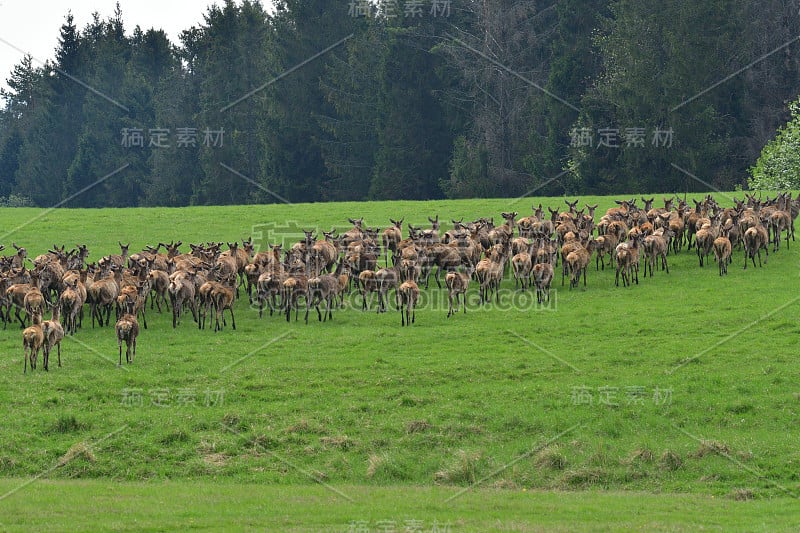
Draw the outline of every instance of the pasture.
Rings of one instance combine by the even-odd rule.
[[[114,326],[93,329],[87,313],[77,334],[62,341],[62,366],[23,374],[21,333],[18,322],[0,332],[0,403],[3,411],[0,444],[0,530],[36,525],[39,529],[166,528],[182,526],[219,527],[210,494],[234,501],[229,523],[245,528],[349,530],[354,521],[392,519],[399,528],[405,519],[449,522],[454,530],[520,530],[592,528],[595,516],[610,527],[693,529],[699,525],[729,529],[750,520],[753,528],[794,529],[798,527],[800,364],[796,363],[799,326],[800,243],[784,246],[761,268],[742,270],[743,252],[735,249],[728,275],[721,277],[713,258],[701,269],[693,251],[669,255],[670,273],[660,271],[630,287],[615,286],[613,268],[598,272],[591,260],[585,286],[562,286],[557,267],[550,304],[538,305],[533,291],[520,295],[508,273],[502,284],[499,302],[480,307],[474,281],[467,292],[468,310],[447,318],[447,288],[423,289],[413,326],[401,329],[399,312],[363,312],[355,294],[326,322],[318,322],[313,309],[308,324],[278,315],[260,318],[244,296],[236,302],[236,328],[198,330],[189,315],[173,330],[171,313],[147,312],[148,327],[140,332],[135,362],[119,367]],[[347,217],[364,217],[366,225],[386,227],[391,216],[428,228],[427,217],[439,214],[446,230],[451,219],[491,217],[512,209],[529,216],[532,202],[565,209],[563,199],[351,203],[121,210],[0,209],[1,243],[25,246],[32,257],[56,245],[87,244],[90,262],[119,251],[118,241],[131,242],[131,252],[161,242],[235,241],[252,236],[257,244],[286,233],[290,242],[303,236],[297,229],[348,229]],[[111,494],[184,510],[155,521],[143,507],[116,515]],[[581,197],[581,203],[599,203],[598,214],[614,205],[612,198]],[[653,520],[632,510],[652,504]],[[50,510],[39,516],[38,497]],[[259,512],[265,521],[241,518]],[[96,500],[69,494],[85,492]]]

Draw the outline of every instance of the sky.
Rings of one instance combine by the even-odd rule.
[[[117,0],[71,0],[64,2],[57,0],[0,0],[0,87],[7,88],[6,81],[15,65],[19,63],[26,52],[32,55],[36,66],[49,59],[53,59],[61,25],[65,22],[66,13],[71,10],[79,31],[91,21],[92,13],[99,12],[102,19],[107,19],[113,14]],[[182,30],[201,23],[208,6],[223,1],[201,0],[119,0],[126,30],[130,34],[137,24],[145,30],[154,27],[165,31],[173,43],[178,43],[178,36]]]

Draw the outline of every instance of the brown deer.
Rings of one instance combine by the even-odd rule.
[[[36,369],[38,353],[42,347],[44,342],[44,336],[41,324],[41,315],[34,315],[32,318],[32,325],[24,329],[23,334],[24,366],[24,373],[27,372],[28,361],[32,370]]]
[[[445,283],[448,291],[449,308],[447,318],[457,313],[459,306],[459,298],[463,303],[464,313],[467,313],[466,304],[466,293],[468,289],[470,280],[470,276],[466,273],[455,270],[450,270],[445,277]],[[453,304],[455,299],[455,307]]]
[[[755,256],[758,255],[759,263],[762,267],[760,250],[763,248],[767,254],[763,264],[767,264],[769,253],[768,245],[769,237],[766,229],[763,225],[759,224],[749,228],[745,231],[744,236],[745,257],[744,264],[744,269],[747,269],[747,259],[750,258],[755,268]]]
[[[134,312],[134,303],[129,301],[126,313],[122,315],[115,325],[115,330],[119,348],[119,366],[122,366],[122,343],[126,342],[126,363],[131,364],[135,358],[137,338],[139,334],[139,325]]]
[[[327,320],[329,317],[332,321],[332,310],[339,283],[338,279],[334,275],[327,274],[308,279],[308,289],[309,295],[306,299],[306,311],[305,322],[308,323],[309,308],[314,307],[318,314],[319,321]],[[324,319],[319,307],[324,300],[326,306],[326,310],[324,315]]]
[[[388,267],[389,261],[389,253],[391,250],[393,259],[397,255],[398,249],[398,245],[402,239],[402,226],[404,219],[395,220],[390,218],[391,226],[385,229],[382,233],[382,244],[384,249],[385,263]]]
[[[537,295],[537,303],[542,304],[545,300],[549,302],[550,296],[550,289],[554,274],[554,270],[552,264],[548,263],[538,263],[533,266],[532,273],[533,280]]]
[[[43,344],[43,367],[45,371],[49,371],[49,357],[52,349],[55,345],[57,347],[58,367],[61,368],[61,354],[60,345],[65,335],[65,331],[60,322],[60,305],[52,305],[52,315],[51,320],[45,321],[41,323],[42,332],[44,337]]]
[[[420,291],[418,286],[414,281],[408,280],[401,284],[397,291],[399,295],[401,319],[401,326],[409,326],[415,322],[415,310],[419,297]]]
[[[502,278],[504,262],[504,246],[501,244],[495,244],[487,253],[488,257],[482,260],[477,264],[475,272],[477,280],[480,285],[480,303],[483,304],[491,299],[491,295],[494,290],[497,302],[499,302],[499,289]]]
[[[715,239],[713,243],[713,247],[715,258],[719,266],[720,277],[727,274],[727,268],[731,261],[732,244],[728,237],[727,233],[723,232],[721,236]]]

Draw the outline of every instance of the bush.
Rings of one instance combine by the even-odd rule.
[[[783,128],[779,129],[776,137],[765,146],[755,165],[750,170],[751,177],[748,182],[750,190],[783,190],[800,188],[800,98],[790,104],[791,118]]]
[[[0,207],[35,207],[34,202],[29,197],[11,194],[7,197],[0,197]]]

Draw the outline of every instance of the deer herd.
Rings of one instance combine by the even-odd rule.
[[[431,275],[439,288],[443,277],[448,295],[448,319],[461,309],[466,313],[466,294],[473,280],[478,286],[480,305],[497,298],[506,271],[513,275],[516,291],[535,289],[538,304],[548,301],[556,267],[561,267],[562,287],[567,279],[571,289],[585,282],[593,254],[596,270],[615,269],[615,285],[639,284],[640,264],[651,278],[657,269],[669,273],[668,254],[693,249],[702,268],[712,253],[721,277],[727,273],[734,249],[744,250],[744,267],[768,261],[770,249],[778,251],[782,239],[794,241],[794,222],[800,210],[800,199],[785,193],[763,200],[751,195],[722,208],[710,195],[694,202],[693,208],[675,197],[664,198],[664,207],[653,207],[654,199],[620,200],[595,221],[597,204],[578,209],[578,201],[566,201],[566,210],[534,206],[532,215],[519,218],[517,212],[502,212],[503,223],[496,226],[493,219],[453,220],[451,230],[441,231],[439,217],[429,218],[430,228],[406,224],[407,237],[402,236],[404,219],[390,219],[391,226],[383,230],[365,226],[363,218],[349,219],[353,227],[342,233],[323,231],[319,240],[313,231],[304,231],[304,238],[290,245],[273,244],[258,252],[251,239],[229,243],[189,244],[189,252],[181,252],[182,241],[158,244],[130,254],[128,244],[119,243],[120,254],[106,256],[88,264],[89,249],[83,244],[71,250],[56,246],[31,260],[25,248],[13,244],[16,253],[0,258],[0,315],[5,325],[18,322],[23,330],[24,372],[36,368],[39,350],[43,352],[43,369],[48,370],[50,352],[55,348],[61,367],[61,341],[81,328],[87,307],[93,327],[110,325],[113,311],[121,366],[123,342],[128,363],[133,363],[140,326],[147,328],[146,310],[171,311],[173,329],[180,325],[188,311],[197,327],[203,330],[210,315],[215,332],[227,326],[226,311],[235,330],[234,305],[242,289],[261,318],[266,310],[297,320],[302,307],[306,324],[312,307],[321,321],[332,319],[334,309],[343,307],[346,295],[358,293],[362,310],[386,311],[393,291],[395,309],[400,310],[402,327],[413,324],[422,289],[428,289]],[[42,321],[48,309],[52,319]]]

